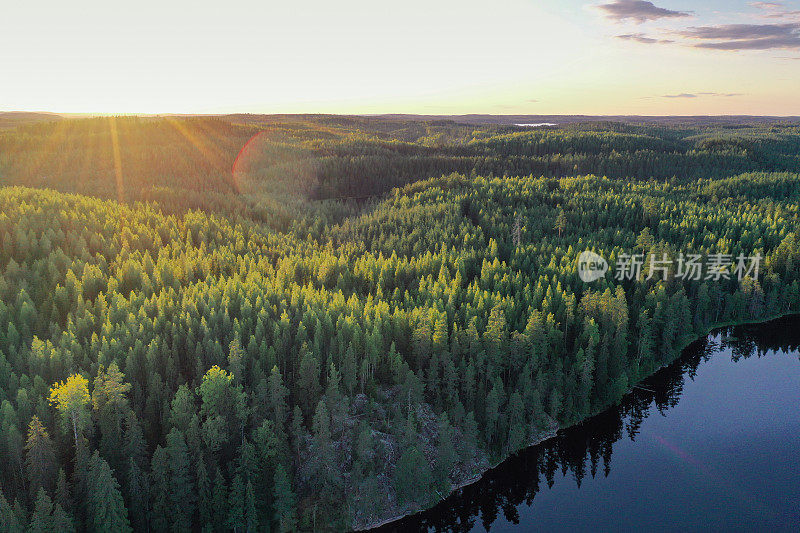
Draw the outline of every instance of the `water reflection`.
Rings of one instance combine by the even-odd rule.
[[[608,476],[611,472],[614,445],[625,438],[635,441],[645,419],[656,411],[663,415],[678,404],[688,379],[694,380],[699,366],[721,350],[729,351],[733,361],[763,356],[770,351],[797,352],[800,345],[800,317],[794,316],[759,325],[734,327],[721,330],[690,345],[678,361],[644,382],[625,398],[621,405],[563,433],[543,444],[529,449],[509,459],[474,485],[466,487],[432,509],[383,528],[379,531],[431,530],[436,531],[470,531],[477,526],[489,530],[501,514],[505,523],[515,524],[520,522],[519,509],[529,507],[540,490],[553,487],[557,473],[572,477],[579,488],[586,477]]]

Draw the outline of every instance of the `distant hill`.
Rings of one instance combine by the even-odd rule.
[[[347,115],[325,114],[272,114],[242,113],[207,115],[134,114],[126,113],[125,116],[138,116],[144,118],[157,118],[172,117],[185,119],[195,117],[215,117],[235,123],[251,125],[295,124],[299,122],[330,123],[337,125],[360,126],[367,124],[373,129],[381,120],[392,123],[401,122],[445,122],[470,125],[492,125],[501,126],[524,125],[562,125],[582,123],[607,123],[642,124],[668,126],[700,126],[726,128],[738,128],[757,125],[782,124],[800,125],[800,116],[761,116],[739,115],[717,116],[649,116],[627,115],[507,115],[481,114],[437,115],[402,114]],[[24,124],[73,118],[86,118],[100,115],[80,114],[12,111],[0,113],[0,130],[11,128]]]
[[[551,123],[560,125],[565,124],[593,122],[608,122],[641,123],[667,125],[679,125],[734,126],[779,123],[800,123],[800,117],[752,116],[652,116],[618,115],[599,116],[595,115],[501,115],[479,114],[449,115],[382,114],[381,114],[373,116],[386,119],[410,121],[450,121],[467,124],[492,124],[499,125],[540,124]]]
[[[603,117],[535,115],[471,115],[449,116],[394,115],[376,117],[333,115],[263,115],[139,116],[76,118],[66,115],[8,113],[4,116],[18,121],[17,128],[0,128],[0,185],[22,185],[131,201],[157,200],[168,210],[176,206],[197,208],[249,214],[265,193],[273,199],[279,194],[293,199],[363,199],[382,196],[395,187],[456,172],[468,176],[533,176],[562,177],[591,174],[635,180],[721,178],[748,172],[773,171],[796,172],[800,165],[800,122],[766,117],[623,117],[616,121]],[[521,127],[516,124],[556,124],[548,127]],[[119,160],[115,160],[114,142],[118,143]],[[37,115],[50,121],[32,123]],[[658,121],[687,121],[676,125]],[[246,198],[257,200],[245,207]]]
[[[29,124],[39,122],[60,120],[64,117],[54,113],[36,112],[23,112],[14,111],[10,112],[0,112],[0,130],[12,128],[25,124]]]

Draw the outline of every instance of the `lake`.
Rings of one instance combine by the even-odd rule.
[[[390,525],[383,530],[480,531],[692,531],[696,530],[737,531],[800,531],[800,315],[763,324],[722,329],[689,346],[678,361],[639,385],[619,406],[559,434],[556,438],[521,452],[485,475],[478,483],[458,491],[434,508]]]

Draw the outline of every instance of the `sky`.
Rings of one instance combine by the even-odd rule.
[[[405,0],[399,3],[370,0],[217,1],[149,0],[122,3],[94,0],[4,2],[0,19],[0,111],[22,110],[73,113],[333,113],[674,115],[800,115],[800,0],[773,2],[662,0],[550,0]]]

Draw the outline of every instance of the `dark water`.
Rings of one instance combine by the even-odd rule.
[[[757,326],[738,327],[718,332],[688,347],[678,362],[649,379],[624,400],[622,405],[537,447],[530,448],[501,465],[476,484],[456,493],[433,509],[392,525],[388,530],[523,531],[800,531],[800,317],[796,316]]]

